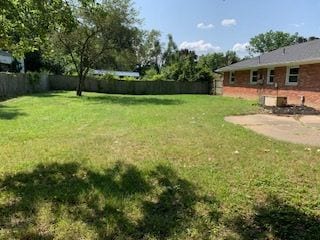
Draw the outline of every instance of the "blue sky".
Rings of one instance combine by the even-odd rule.
[[[292,33],[299,32],[299,34],[306,37],[313,36],[320,36],[320,0],[314,0],[223,0],[134,0],[136,8],[140,11],[140,15],[144,20],[143,27],[147,29],[155,29],[160,30],[163,36],[163,42],[168,33],[173,34],[175,41],[179,46],[189,48],[195,50],[200,54],[215,51],[219,51],[236,50],[240,56],[247,55],[244,49],[251,37],[269,30],[279,30]]]

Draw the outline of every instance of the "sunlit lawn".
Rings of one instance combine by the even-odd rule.
[[[148,96],[127,96],[86,93],[82,98],[75,97],[73,92],[54,93],[21,97],[0,103],[0,239],[320,239],[320,153],[316,149],[272,140],[224,121],[224,116],[257,112],[258,108],[252,102],[236,99],[198,95]]]

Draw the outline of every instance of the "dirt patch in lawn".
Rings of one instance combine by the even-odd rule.
[[[237,124],[269,137],[284,141],[295,143],[308,145],[315,146],[320,146],[320,116],[315,115],[303,116],[281,116],[266,114],[256,114],[258,115],[236,116],[226,117],[225,120],[232,123]]]

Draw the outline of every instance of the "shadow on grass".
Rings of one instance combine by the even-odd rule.
[[[65,95],[68,91],[51,91],[53,92],[39,93],[35,93],[28,96],[43,98],[52,98],[54,97],[85,101],[89,103],[104,104],[118,104],[127,106],[132,105],[179,105],[184,104],[184,101],[177,99],[166,99],[155,97],[132,96],[124,95],[116,95],[104,94],[100,93],[96,96],[88,96],[84,95],[80,97],[73,95]]]
[[[31,172],[22,172],[4,177],[0,182],[0,190],[2,197],[0,208],[0,238],[13,239],[102,239],[145,239],[150,238],[163,239],[188,233],[187,229],[191,226],[199,231],[199,238],[203,239],[207,238],[211,228],[208,224],[214,224],[219,220],[218,203],[213,197],[198,195],[195,186],[186,180],[180,178],[171,168],[160,165],[147,174],[140,171],[134,166],[117,163],[111,168],[98,172],[87,169],[76,163],[63,164],[40,165]],[[196,204],[201,206],[209,211],[197,211]]]
[[[100,95],[98,96],[82,96],[81,99],[88,102],[92,103],[103,104],[118,104],[126,106],[135,105],[180,105],[184,103],[184,101],[176,99],[165,99],[153,97],[130,96],[106,95]],[[79,98],[80,97],[73,96],[69,96],[69,98],[74,98],[72,99]]]
[[[49,91],[51,92],[35,93],[27,95],[28,96],[36,97],[41,98],[48,98],[57,97],[61,97],[62,94],[66,93],[66,91]]]
[[[12,120],[20,116],[24,116],[25,114],[26,113],[22,113],[19,109],[13,107],[3,106],[5,105],[0,105],[0,120]]]
[[[268,201],[264,204],[255,208],[255,214],[248,219],[238,217],[231,222],[234,230],[240,235],[242,239],[276,239],[283,240],[320,239],[320,217],[309,215],[294,207],[287,204],[275,197],[269,197]]]

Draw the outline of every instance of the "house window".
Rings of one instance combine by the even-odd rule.
[[[235,72],[230,72],[230,79],[229,80],[230,84],[234,84],[235,82]]]
[[[267,83],[270,85],[274,84],[275,80],[275,70],[273,69],[268,69]]]
[[[297,66],[293,67],[288,67],[287,69],[287,73],[286,84],[289,85],[297,85],[299,80],[299,67]]]
[[[251,73],[251,80],[250,78],[251,84],[257,84],[258,80],[258,76],[259,76],[258,70],[252,70]]]

